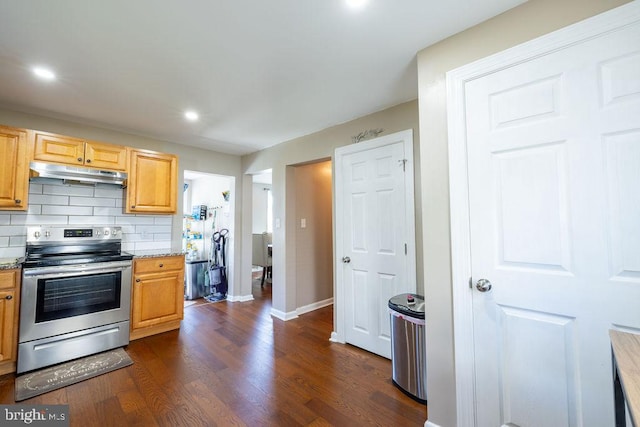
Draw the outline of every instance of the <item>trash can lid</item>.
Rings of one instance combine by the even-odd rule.
[[[424,297],[420,295],[408,293],[404,293],[395,296],[390,299],[387,306],[391,309],[412,317],[423,319],[425,318]]]

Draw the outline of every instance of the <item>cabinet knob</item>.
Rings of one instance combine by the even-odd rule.
[[[21,202],[21,199],[15,199],[15,203],[18,204],[22,203]]]
[[[142,281],[138,278],[134,281],[138,282]]]
[[[7,300],[11,300],[13,297],[12,295],[8,295],[4,298]]]
[[[83,158],[82,157],[78,157],[77,160],[78,162],[82,162],[83,160]]]
[[[87,163],[91,163],[91,159],[87,159],[86,162]]]
[[[134,209],[135,207],[135,205],[131,205],[131,208]]]
[[[160,265],[159,263],[159,267],[162,268],[163,266],[162,262]]]

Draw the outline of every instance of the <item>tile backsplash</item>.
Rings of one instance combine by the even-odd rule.
[[[122,245],[124,251],[171,248],[171,233],[173,216],[169,215],[140,215],[123,213],[124,190],[115,185],[97,184],[95,187],[77,184],[66,184],[57,179],[37,178],[30,182],[29,191],[28,212],[0,211],[0,258],[20,257],[24,255],[26,240],[26,227],[34,225],[88,225],[92,226],[109,225],[121,225],[123,234]]]

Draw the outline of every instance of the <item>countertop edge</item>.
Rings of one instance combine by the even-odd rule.
[[[609,330],[612,348],[626,403],[630,416],[634,423],[640,422],[640,335],[616,330]]]

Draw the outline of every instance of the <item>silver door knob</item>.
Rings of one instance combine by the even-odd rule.
[[[492,285],[489,280],[485,279],[481,279],[476,282],[476,288],[481,292],[487,292],[491,290],[492,286]]]
[[[351,260],[350,257],[346,256],[342,258],[342,262],[345,263],[350,263]]]

